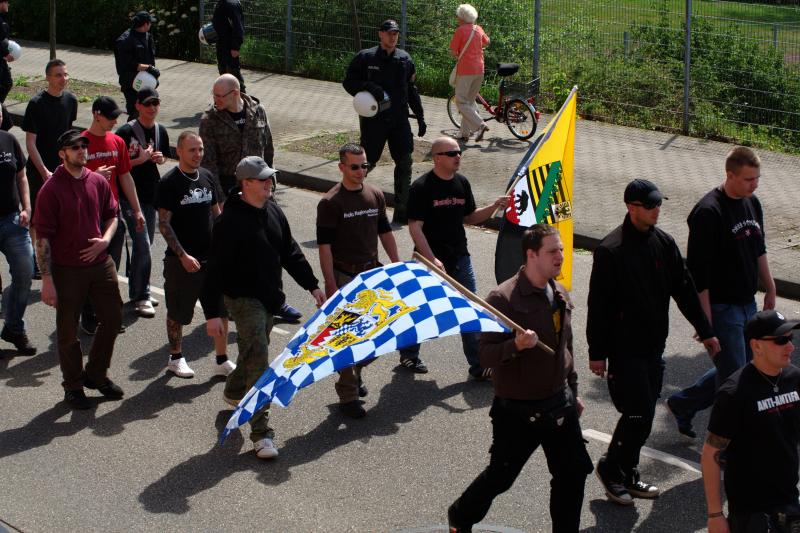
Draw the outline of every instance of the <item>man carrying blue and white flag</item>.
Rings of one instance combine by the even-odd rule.
[[[221,440],[271,402],[286,407],[299,389],[309,385],[341,369],[365,362],[397,349],[437,338],[464,332],[506,332],[511,331],[479,303],[474,295],[462,293],[417,262],[397,262],[361,273],[329,298],[299,331],[242,400],[226,426]]]

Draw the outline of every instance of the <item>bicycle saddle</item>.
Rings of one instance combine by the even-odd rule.
[[[498,63],[497,67],[497,71],[499,76],[504,77],[510,76],[516,73],[519,69],[519,64],[515,63]]]

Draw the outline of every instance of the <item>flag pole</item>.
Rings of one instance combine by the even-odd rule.
[[[413,254],[413,259],[423,264],[438,276],[444,279],[467,298],[487,310],[500,320],[504,325],[517,332],[524,333],[526,330],[475,294],[461,284],[425,257],[415,251]],[[555,355],[554,350],[540,340],[537,340],[537,346],[550,355]]]

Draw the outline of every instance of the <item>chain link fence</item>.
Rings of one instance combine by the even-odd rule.
[[[800,152],[800,9],[796,1],[742,2],[710,0],[484,0],[475,4],[479,11],[479,21],[493,41],[485,54],[488,74],[486,96],[493,97],[497,84],[491,72],[497,62],[519,62],[518,82],[541,76],[540,108],[556,109],[574,84],[580,87],[579,111],[586,117],[620,124],[743,143],[781,151]],[[454,14],[458,1],[391,0],[242,0],[245,16],[246,36],[241,59],[248,66],[340,82],[354,52],[377,44],[377,25],[392,17],[402,26],[400,43],[416,61],[419,88],[427,95],[447,96],[450,91],[447,80],[453,61],[446,51],[456,23]],[[212,0],[198,0],[203,19],[209,21],[216,3]],[[205,49],[207,60],[213,60],[213,51]]]

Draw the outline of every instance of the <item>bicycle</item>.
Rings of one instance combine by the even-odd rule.
[[[532,137],[536,130],[541,113],[534,107],[535,95],[538,91],[539,77],[527,83],[512,82],[504,79],[515,74],[519,69],[519,64],[513,63],[498,63],[497,68],[497,73],[501,78],[499,88],[498,105],[493,107],[479,92],[476,98],[476,103],[481,105],[489,115],[481,118],[486,122],[492,120],[506,124],[513,136],[521,140],[526,140]],[[455,94],[447,100],[447,112],[452,123],[457,127],[461,128],[461,114],[457,107]]]

